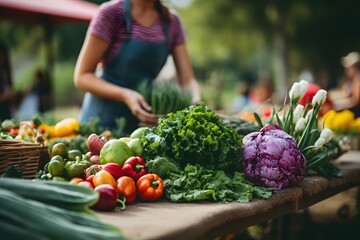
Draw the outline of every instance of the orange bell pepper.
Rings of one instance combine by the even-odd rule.
[[[162,197],[164,190],[163,180],[156,174],[152,173],[148,174],[146,174],[139,178],[137,182],[136,183],[137,188],[137,192],[141,200],[146,201],[155,201]]]
[[[121,202],[123,206],[122,210],[123,209],[125,208],[125,203],[128,204],[130,204],[134,202],[136,198],[136,193],[137,193],[136,189],[136,185],[134,180],[131,177],[127,176],[123,176],[117,179],[117,185],[116,189],[119,195],[119,199],[123,201],[124,199],[125,201],[124,205],[122,202]]]

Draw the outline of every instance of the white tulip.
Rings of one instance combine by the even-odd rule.
[[[296,123],[301,116],[302,116],[304,108],[304,106],[300,104],[298,104],[295,109],[293,113],[293,123]]]
[[[329,128],[325,128],[321,131],[320,138],[321,138],[325,139],[326,143],[330,141],[332,137],[333,132]]]
[[[289,92],[289,96],[290,100],[296,100],[300,99],[301,95],[301,87],[300,83],[296,82],[292,85],[292,86]]]
[[[316,148],[320,148],[325,145],[326,142],[325,139],[324,139],[320,137],[314,144],[314,145]]]
[[[302,117],[298,119],[295,126],[295,130],[296,132],[300,132],[304,130],[306,126],[306,122],[305,118]]]
[[[300,95],[300,98],[303,97],[308,87],[309,83],[305,80],[300,80],[299,85],[300,83],[300,93],[301,91]]]
[[[325,102],[327,95],[327,91],[322,89],[320,89],[320,91],[319,89],[315,95],[312,100],[312,104],[313,106],[317,105],[321,105]]]

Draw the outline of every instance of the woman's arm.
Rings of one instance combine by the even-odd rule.
[[[137,92],[130,89],[118,86],[96,76],[94,73],[98,64],[109,47],[109,43],[98,37],[91,35],[87,35],[77,61],[74,74],[74,83],[77,88],[92,93],[92,94],[102,98],[106,98],[125,103],[130,109],[133,114],[142,122],[156,122],[158,118],[146,111],[151,111],[151,109],[144,99],[142,95]]]
[[[340,111],[346,109],[352,108],[360,104],[360,76],[358,76],[352,81],[352,85],[351,90],[352,88],[351,96],[347,98],[336,100],[335,104],[334,102],[336,112],[337,111]]]
[[[360,74],[359,74],[355,77],[352,90],[352,95],[354,107],[355,106],[360,104]]]
[[[176,46],[173,52],[173,57],[175,65],[179,79],[180,85],[185,89],[190,91],[192,95],[192,100],[193,104],[195,104],[201,101],[201,92],[199,84],[195,78],[193,72],[192,68],[188,54],[185,44],[181,44]]]

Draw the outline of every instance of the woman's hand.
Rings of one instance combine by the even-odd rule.
[[[127,89],[125,101],[124,101],[132,112],[132,114],[138,118],[140,122],[145,123],[157,123],[158,119],[155,115],[150,113],[151,109],[151,108],[145,100],[143,96],[139,93],[135,91],[128,89]]]

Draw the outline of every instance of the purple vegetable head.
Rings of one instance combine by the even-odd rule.
[[[259,186],[274,188],[278,190],[282,189],[290,185],[295,185],[302,181],[305,177],[306,169],[306,162],[305,158],[299,149],[295,139],[277,126],[267,125],[258,132],[254,132],[249,134],[243,138],[243,164],[245,175],[252,182]]]

